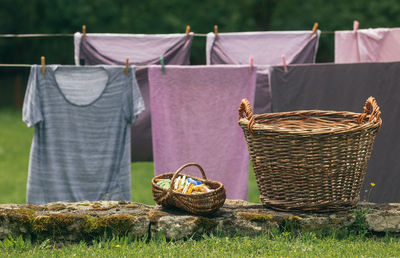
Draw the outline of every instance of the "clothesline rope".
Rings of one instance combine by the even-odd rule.
[[[70,37],[74,35],[75,34],[68,34],[56,33],[54,34],[0,34],[0,37],[6,38],[17,37]]]
[[[0,34],[0,38],[24,38],[43,37],[73,37],[74,35],[75,34],[61,33],[56,33],[54,34]],[[206,37],[208,35],[206,34],[198,33],[194,33],[194,36],[202,37]],[[331,34],[335,33],[335,31],[321,31],[322,34]]]
[[[9,68],[16,67],[30,67],[34,65],[41,65],[39,64],[0,64],[0,67],[11,67]],[[144,66],[134,66],[137,68],[147,68],[150,66],[146,65]],[[46,66],[48,65],[47,63]],[[49,65],[51,65],[50,63]],[[72,63],[71,65],[73,65]]]
[[[33,65],[27,64],[0,64],[0,67],[30,67]]]

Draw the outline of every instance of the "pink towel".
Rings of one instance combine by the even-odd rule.
[[[189,162],[199,163],[204,169],[208,179],[223,182],[227,193],[227,198],[247,200],[249,157],[247,146],[243,133],[238,124],[238,109],[243,98],[247,98],[253,103],[256,81],[256,69],[250,70],[249,66],[214,65],[216,66],[166,66],[164,75],[160,66],[153,66],[149,68],[149,76],[154,162],[156,175],[169,172],[174,172],[182,165]],[[200,171],[187,169],[182,173],[200,177]]]
[[[400,61],[400,29],[390,29],[381,28],[377,29],[362,29],[355,32],[351,31],[335,31],[335,63],[345,63],[368,62],[395,62]]]

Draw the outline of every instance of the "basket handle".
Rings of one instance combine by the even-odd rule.
[[[197,167],[200,171],[202,175],[202,179],[207,180],[207,178],[203,169],[199,164],[193,163],[187,163],[179,168],[174,174],[171,180],[170,188],[168,190],[167,194],[166,198],[167,197],[172,193],[173,189],[174,182],[176,178],[181,171],[187,167],[192,166],[193,166]]]
[[[239,120],[244,117],[243,113],[246,114],[247,119],[250,120],[250,119],[253,115],[252,109],[250,103],[247,98],[243,98],[245,99],[242,99],[239,109],[238,108],[239,114]]]
[[[242,114],[246,114],[246,118],[249,120],[248,127],[248,131],[252,134],[254,135],[253,126],[255,122],[255,121],[250,103],[247,98],[243,98],[245,99],[242,99],[241,104],[238,110],[239,114],[239,120],[242,118],[244,118],[244,115]]]
[[[382,121],[380,118],[381,111],[377,103],[375,98],[371,96],[366,101],[364,107],[364,113],[360,114],[358,117],[357,122],[358,124],[362,124],[364,119],[370,114],[369,121],[370,122],[379,123],[379,128],[381,127]]]

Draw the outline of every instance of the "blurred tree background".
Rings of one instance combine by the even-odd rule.
[[[311,30],[314,22],[319,22],[319,29],[323,31],[352,30],[353,20],[359,20],[360,28],[379,27],[397,27],[400,23],[400,3],[396,0],[374,0],[370,1],[356,0],[335,0],[331,1],[315,0],[211,0],[196,1],[174,0],[163,1],[149,0],[144,1],[108,0],[29,0],[0,0],[0,34],[39,33],[73,33],[81,30],[83,23],[87,26],[87,33],[184,33],[186,25],[191,25],[191,31],[198,33],[207,33],[213,30],[214,24],[218,25],[220,32],[260,31],[275,30]],[[29,64],[40,63],[40,56],[45,56],[47,64],[73,64],[73,37],[46,37],[44,38],[0,38],[0,63]],[[0,68],[0,107],[20,107],[29,73],[29,68]],[[330,33],[321,34],[317,62],[332,62],[334,55],[334,35]],[[192,48],[191,59],[192,64],[205,64],[205,37],[195,37]]]

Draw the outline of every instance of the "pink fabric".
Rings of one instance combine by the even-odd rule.
[[[238,124],[238,109],[243,98],[247,98],[253,103],[256,81],[256,69],[249,70],[249,66],[215,65],[213,66],[166,66],[164,75],[160,66],[153,66],[149,68],[149,76],[151,113],[155,174],[174,172],[183,164],[191,162],[198,163],[204,168],[207,178],[222,182],[227,192],[227,198],[247,200],[249,159],[247,145],[242,130]],[[192,170],[188,168],[182,173],[200,177],[200,173],[197,169]]]
[[[207,64],[219,64],[223,63],[234,64],[249,64],[249,57],[254,56],[254,65],[278,65],[282,64],[281,55],[285,55],[288,64],[305,63],[310,63],[315,62],[316,53],[318,48],[318,44],[320,33],[318,29],[315,34],[311,37],[311,31],[274,31],[260,32],[218,33],[218,39],[215,38],[215,34],[211,32],[207,34],[206,52],[206,58]]]
[[[400,61],[400,29],[385,29],[382,28],[378,29],[362,29],[355,32],[351,31],[335,31],[335,63],[344,63],[367,62],[393,62]]]

